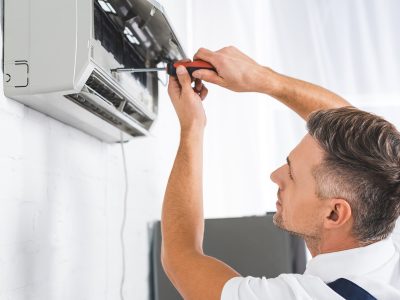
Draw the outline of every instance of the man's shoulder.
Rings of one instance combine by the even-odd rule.
[[[333,291],[318,277],[312,275],[290,274],[282,274],[275,278],[255,277],[250,276],[244,277],[235,277],[229,280],[224,286],[221,298],[223,300],[262,299],[323,299],[342,299]]]

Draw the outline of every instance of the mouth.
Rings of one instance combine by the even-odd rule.
[[[282,206],[282,202],[280,198],[280,190],[278,190],[277,195],[277,199],[278,199],[276,203],[276,207],[279,208],[283,207]]]

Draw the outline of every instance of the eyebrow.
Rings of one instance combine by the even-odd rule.
[[[292,175],[293,177],[293,172],[290,159],[289,158],[288,156],[286,159],[286,160],[289,167],[290,172]]]

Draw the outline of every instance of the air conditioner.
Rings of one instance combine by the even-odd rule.
[[[114,73],[110,70],[117,68],[133,68],[156,67],[185,57],[184,52],[161,5],[153,0],[4,0],[4,87],[5,95],[22,103],[107,142],[115,142],[120,140],[120,131],[124,132],[124,139],[147,135],[157,116],[158,104],[158,73]]]

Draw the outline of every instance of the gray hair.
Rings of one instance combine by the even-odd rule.
[[[400,214],[400,134],[391,123],[378,116],[357,109],[353,107],[343,107],[339,108],[317,111],[311,114],[307,122],[308,133],[317,141],[324,151],[324,158],[322,163],[314,169],[314,174],[317,184],[317,194],[321,199],[340,198],[347,200],[351,208],[354,222],[353,229],[354,236],[362,243],[366,244],[384,239],[393,231],[396,221]]]

